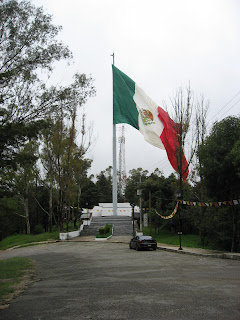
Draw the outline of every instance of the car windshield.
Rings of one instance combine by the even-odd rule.
[[[151,240],[154,239],[150,236],[141,236],[140,235],[139,240]]]

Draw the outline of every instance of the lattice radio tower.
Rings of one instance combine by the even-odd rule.
[[[118,139],[119,145],[119,160],[118,185],[118,189],[120,197],[125,195],[126,179],[126,175],[125,156],[125,128],[123,124],[119,129],[120,134]]]

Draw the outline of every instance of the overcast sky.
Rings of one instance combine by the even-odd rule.
[[[205,99],[210,101],[210,107],[208,115],[209,129],[214,121],[220,120],[229,115],[240,115],[240,1],[232,0],[104,0],[31,0],[35,6],[43,6],[46,12],[53,15],[53,23],[64,27],[58,38],[68,45],[74,56],[74,64],[70,66],[63,64],[58,64],[54,72],[53,82],[64,85],[68,84],[76,71],[90,75],[95,79],[96,97],[89,100],[85,107],[88,121],[93,123],[96,142],[88,157],[93,159],[92,168],[90,173],[97,174],[112,164],[112,59],[111,54],[115,52],[115,66],[132,78],[158,105],[162,106],[165,100],[171,115],[171,107],[169,100],[180,87],[186,88],[189,83],[196,96],[204,95]],[[125,129],[126,142],[125,146],[126,164],[127,171],[140,167],[151,172],[157,167],[167,176],[173,171],[168,161],[164,150],[158,149],[147,143],[139,131],[127,125]]]

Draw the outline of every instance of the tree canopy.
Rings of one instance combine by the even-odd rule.
[[[44,124],[42,120],[46,117],[46,113],[51,111],[55,106],[54,101],[60,98],[52,94],[52,90],[47,89],[45,85],[39,78],[39,70],[44,70],[51,72],[54,62],[64,59],[70,59],[72,55],[69,49],[60,42],[55,39],[62,28],[52,24],[52,17],[44,12],[42,8],[36,8],[28,1],[2,0],[0,3],[0,103],[0,153],[1,159],[0,164],[0,168],[9,165],[14,165],[18,160],[17,153],[17,149],[25,143],[30,138],[35,137]]]
[[[214,124],[210,134],[201,145],[199,149],[199,157],[202,164],[200,174],[202,175],[205,186],[210,196],[215,200],[219,200],[231,199],[239,196],[239,192],[240,178],[238,174],[238,167],[236,166],[238,162],[238,151],[237,153],[240,137],[240,118],[234,117],[229,117]]]
[[[48,223],[51,230],[52,218],[63,220],[62,214],[67,206],[74,205],[80,181],[84,175],[84,168],[89,167],[92,162],[84,157],[92,142],[92,128],[87,126],[85,112],[78,111],[86,103],[87,99],[95,94],[92,78],[77,72],[72,83],[64,87],[60,86],[47,87],[40,77],[43,70],[46,76],[50,77],[55,63],[59,60],[72,60],[72,54],[68,47],[56,38],[61,30],[61,26],[55,26],[52,22],[52,16],[44,12],[43,8],[34,7],[30,1],[2,0],[0,4],[0,144],[0,179],[1,195],[13,196],[12,201],[18,209],[18,215],[25,218],[27,226],[27,232],[30,233],[30,226],[34,214],[32,207],[36,208],[36,204],[40,206],[41,211],[48,215]],[[49,199],[47,208],[45,203],[39,203],[40,197],[37,192],[42,188],[48,189]],[[80,120],[80,130],[77,143],[76,124],[77,120]],[[57,212],[53,212],[56,199],[57,199]],[[44,170],[38,164],[41,157]],[[58,192],[57,198],[54,190]],[[39,181],[42,185],[38,185]]]

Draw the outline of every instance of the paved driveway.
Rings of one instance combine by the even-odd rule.
[[[170,319],[183,320],[240,319],[240,261],[190,256],[162,251],[142,251],[138,252],[129,249],[127,244],[122,243],[76,242],[65,242],[18,249],[2,253],[0,259],[18,255],[30,257],[36,261],[39,281],[34,283],[20,296],[13,300],[9,308],[0,311],[0,319],[8,320],[17,319],[31,320],[66,319],[74,320],[85,319],[127,319],[131,320],[140,319]]]

